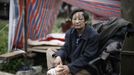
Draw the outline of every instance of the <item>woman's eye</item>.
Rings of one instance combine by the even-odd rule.
[[[79,20],[83,20],[83,18],[79,18]]]
[[[79,19],[74,18],[73,20],[83,20],[83,18],[79,18]]]

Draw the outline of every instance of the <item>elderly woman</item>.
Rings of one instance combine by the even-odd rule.
[[[69,29],[66,33],[65,39],[65,43],[63,47],[60,50],[53,54],[55,58],[54,59],[54,64],[53,64],[55,67],[55,73],[58,75],[70,75],[68,74],[77,75],[90,75],[91,71],[90,66],[89,68],[88,62],[95,58],[98,50],[98,43],[99,37],[98,33],[94,30],[92,26],[87,24],[87,22],[89,18],[88,14],[83,10],[81,9],[76,9],[78,10],[74,10],[71,15],[70,18],[72,22],[72,28]],[[52,51],[47,51],[50,52]]]

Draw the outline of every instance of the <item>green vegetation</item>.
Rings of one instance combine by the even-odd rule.
[[[0,54],[2,54],[6,52],[7,52],[8,48],[8,20],[4,21],[6,20],[0,20]],[[10,73],[14,73],[21,68],[26,64],[26,62],[24,58],[18,58],[16,59],[15,59],[11,61],[9,61],[5,63],[1,63],[0,66],[0,71],[9,72]],[[58,18],[55,23],[52,30],[52,33],[57,33],[61,32],[61,23],[65,21],[66,20],[62,18]]]
[[[8,20],[0,20],[0,54],[6,53],[8,49]],[[21,68],[22,68],[23,64],[24,66],[26,61],[25,62],[24,58],[17,58],[15,59],[11,60],[13,61],[8,61],[4,63],[0,63],[0,71],[9,72],[10,73],[14,73]]]
[[[53,25],[52,33],[60,33],[61,31],[61,23],[65,22],[65,18],[58,18],[55,22],[54,27]]]
[[[8,46],[8,26],[7,23],[8,25],[8,20],[4,21],[6,20],[0,20],[0,54],[7,52]]]
[[[5,63],[1,63],[0,66],[0,71],[2,71],[10,73],[14,73],[14,74],[20,69],[21,69],[24,64],[24,59],[20,58],[19,59],[15,59],[11,61],[9,61]]]

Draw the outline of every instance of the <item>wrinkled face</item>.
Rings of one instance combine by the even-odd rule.
[[[77,29],[81,29],[85,28],[86,22],[83,15],[83,12],[76,12],[72,17],[72,23],[74,28]]]

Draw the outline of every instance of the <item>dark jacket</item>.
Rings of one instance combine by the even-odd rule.
[[[124,19],[122,18],[112,18],[109,22],[102,24],[98,24],[98,27],[96,27],[98,32],[99,34],[100,32],[100,40],[99,49],[102,49],[98,51],[101,51],[98,53],[101,53],[104,49],[110,42],[110,40],[113,40],[118,41],[122,43],[123,43],[123,42],[125,38],[125,37],[128,27],[131,27],[132,24]]]
[[[63,47],[57,52],[57,55],[61,57],[63,61],[65,60],[69,62],[68,67],[69,67],[72,74],[76,74],[79,71],[86,68],[88,66],[88,62],[96,57],[96,54],[98,50],[98,44],[99,36],[97,32],[95,31],[94,31],[93,27],[89,27],[87,26],[84,31],[80,38],[80,41],[77,47],[76,47],[75,43],[76,45],[76,39],[77,31],[73,28],[69,29],[66,34],[65,39],[65,43]]]
[[[100,57],[102,56],[106,56],[105,53],[110,54],[106,57],[108,58],[104,60],[106,61],[101,61],[101,64],[99,61],[97,64],[98,64],[97,67],[102,67],[100,68],[99,69],[100,73],[98,74],[103,75],[112,75],[114,74],[119,75],[120,73],[120,51],[123,46],[123,43],[126,36],[126,32],[128,35],[127,31],[129,27],[131,27],[132,24],[131,23],[127,21],[122,18],[112,18],[111,20],[106,23],[99,23],[93,26],[97,29],[96,30],[100,33],[100,36],[99,51],[97,55],[100,55]],[[110,45],[114,42],[118,42],[118,44],[112,45],[114,46],[113,49],[111,45],[111,48]],[[97,59],[97,58],[93,60],[92,63],[99,60],[95,60]],[[108,45],[110,47],[109,50],[108,49]],[[99,74],[102,73],[104,74]],[[96,62],[95,64],[96,66]],[[110,53],[107,53],[108,52]],[[107,66],[108,65],[110,66]]]

